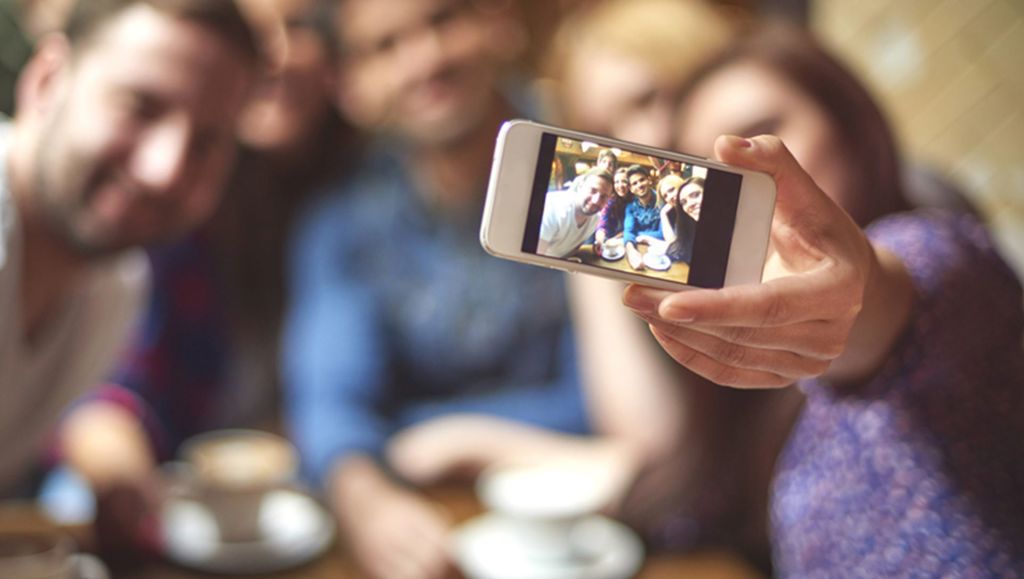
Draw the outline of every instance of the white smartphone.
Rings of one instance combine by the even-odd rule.
[[[776,196],[774,181],[766,174],[732,167],[718,162],[524,120],[506,121],[498,137],[480,234],[483,248],[497,257],[569,271],[585,273],[672,290],[694,287],[713,288],[761,281]]]

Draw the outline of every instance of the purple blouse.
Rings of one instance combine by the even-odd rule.
[[[800,384],[808,399],[777,465],[771,504],[774,563],[781,577],[1024,577],[1024,371],[1022,291],[1019,282],[998,255],[983,226],[973,217],[926,210],[886,217],[868,228],[872,241],[901,257],[913,280],[917,293],[910,323],[882,370],[866,384],[845,388],[814,379]]]

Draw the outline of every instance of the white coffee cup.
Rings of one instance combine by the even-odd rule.
[[[501,465],[485,470],[477,480],[477,493],[484,506],[490,511],[500,516],[521,555],[538,560],[566,560],[574,558],[578,551],[574,544],[574,535],[580,523],[607,506],[613,492],[613,486],[607,470],[581,461],[554,463]]]
[[[210,511],[217,525],[223,542],[240,542],[253,541],[260,538],[260,509],[268,493],[294,484],[298,468],[298,455],[293,445],[284,438],[263,431],[235,429],[209,432],[190,439],[184,443],[180,455],[187,466],[188,476],[185,485],[179,480],[178,493],[186,492]]]

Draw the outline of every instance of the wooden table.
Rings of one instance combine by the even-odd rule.
[[[634,270],[628,263],[628,259],[625,255],[618,260],[610,261],[594,253],[592,245],[584,243],[572,257],[581,261],[586,264],[629,273],[644,275],[650,277],[664,279],[681,283],[687,283],[689,272],[689,265],[684,262],[673,262],[669,269],[664,271],[654,270],[646,267],[641,271]],[[647,244],[642,244],[637,247],[642,255],[647,253]]]
[[[763,576],[735,555],[725,552],[702,552],[677,555],[659,554],[649,556],[637,579],[675,579],[689,577],[705,579],[763,579]],[[259,576],[268,579],[364,579],[341,544],[337,542],[321,559],[289,571]],[[58,530],[32,503],[0,503],[0,529],[17,529],[25,531]],[[134,568],[115,573],[115,579],[123,577],[133,579],[211,579],[223,576],[189,570],[164,561],[151,561]],[[462,521],[481,513],[481,508],[469,489],[462,487],[448,487],[434,490],[429,493],[448,508],[456,520]],[[63,529],[80,539],[90,531],[86,528]]]

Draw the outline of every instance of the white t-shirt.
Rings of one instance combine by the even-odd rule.
[[[67,405],[93,387],[98,386],[110,371],[131,326],[140,312],[148,285],[148,264],[141,251],[133,251],[98,262],[84,275],[83,282],[38,332],[31,343],[26,342],[21,316],[20,276],[23,270],[23,238],[16,207],[10,191],[6,173],[12,131],[8,124],[0,122],[0,402],[0,498],[20,490],[32,468],[40,459],[49,436]]]
[[[575,251],[593,235],[597,228],[600,216],[598,212],[587,217],[582,226],[578,226],[576,220],[576,199],[577,193],[571,190],[555,191],[546,194],[545,207],[540,229],[540,239],[548,244],[546,255],[562,258],[570,255]]]

